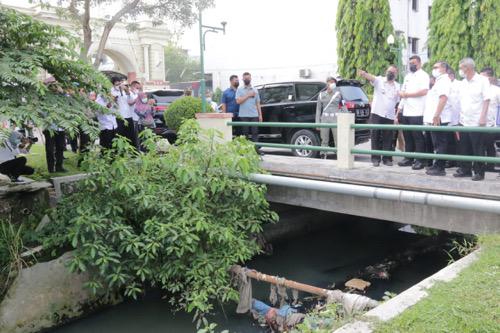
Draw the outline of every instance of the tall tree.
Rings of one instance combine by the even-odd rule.
[[[477,63],[477,67],[490,66],[499,71],[500,67],[498,60],[498,54],[500,54],[500,26],[498,19],[500,15],[500,2],[496,0],[434,0],[431,12],[431,17],[429,29],[429,38],[428,45],[431,55],[430,63],[442,60],[446,61],[454,68],[458,68],[459,61],[465,57],[472,57]]]
[[[165,47],[165,58],[166,80],[173,83],[180,82],[193,81],[199,79],[199,75],[195,73],[200,71],[200,66],[199,62],[189,57],[186,51],[181,48],[177,45],[172,43]]]
[[[349,77],[354,74],[352,70],[355,67],[354,60],[350,55],[354,54],[354,41],[355,37],[354,33],[355,19],[355,11],[358,0],[339,0],[337,11],[336,25],[337,39],[338,72],[342,77]]]
[[[431,56],[430,63],[434,63],[437,61],[447,61],[452,67],[457,68],[460,60],[467,56],[472,56],[471,51],[471,36],[469,32],[470,25],[468,22],[469,9],[471,0],[434,0],[431,12],[431,17],[429,25],[429,33],[428,46]]]
[[[477,0],[471,7],[472,15],[471,44],[473,51],[473,56],[476,61],[479,68],[487,66],[494,68],[498,75],[500,68],[499,58],[500,52],[500,1],[496,0]]]
[[[105,47],[110,34],[115,25],[120,22],[126,23],[128,29],[133,29],[137,26],[132,22],[140,16],[146,16],[152,20],[156,25],[164,23],[164,19],[187,25],[191,24],[196,20],[197,14],[196,9],[200,8],[203,9],[213,5],[213,0],[98,0],[58,0],[58,4],[55,8],[60,15],[73,20],[80,27],[83,38],[82,46],[80,55],[82,59],[90,60],[89,50],[96,36],[96,33],[102,23],[97,21],[91,20],[92,14],[92,10],[104,6],[117,9],[104,24],[99,38],[97,50],[95,55],[94,66],[98,67],[102,58]],[[47,7],[52,7],[49,0],[30,0],[39,3]]]
[[[343,77],[350,78],[355,78],[357,68],[363,68],[373,73],[380,73],[384,71],[389,63],[395,62],[396,55],[387,43],[387,38],[390,34],[394,34],[394,30],[390,14],[390,6],[388,0],[365,0],[361,1],[351,0],[340,0],[337,15],[337,43],[339,72]]]

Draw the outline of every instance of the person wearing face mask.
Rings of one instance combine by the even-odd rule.
[[[347,112],[346,108],[343,104],[340,89],[336,86],[337,80],[332,77],[327,77],[327,89],[320,92],[317,102],[315,122],[318,123],[337,123],[337,114],[342,108],[342,112]],[[332,133],[336,147],[337,145],[337,128],[320,128],[321,144],[322,147],[328,147],[330,140],[330,132]],[[321,157],[325,159],[327,158],[327,152],[321,152]]]
[[[116,119],[118,126],[117,133],[122,136],[128,139],[133,146],[136,147],[136,141],[137,136],[135,128],[133,119],[134,115],[130,105],[129,106],[129,101],[131,101],[130,93],[130,89],[128,83],[124,82],[120,79],[115,77],[112,81],[113,86],[111,90],[111,94],[114,98],[114,102],[116,103],[117,109],[121,117]]]
[[[215,112],[220,112],[218,105],[214,100],[213,102],[213,95],[211,91],[206,91],[205,97],[206,95],[206,101],[211,107],[214,113]]]
[[[358,75],[371,82],[374,88],[374,92],[370,118],[370,123],[375,124],[394,124],[396,106],[399,101],[400,84],[396,80],[398,70],[395,65],[391,65],[387,68],[385,77],[372,75],[362,70],[358,70]],[[371,130],[371,150],[377,150],[394,151],[393,143],[395,134],[394,131],[382,130]],[[382,158],[383,165],[392,166],[393,164],[391,156],[372,155],[371,159],[374,166],[378,167]]]
[[[236,93],[236,101],[239,106],[239,120],[243,122],[262,122],[263,120],[260,102],[260,97],[258,91],[251,84],[251,74],[246,71],[243,75],[244,87],[239,87]],[[242,135],[247,136],[251,131],[251,137],[253,142],[258,142],[258,126],[244,126],[242,129]],[[257,152],[260,153],[260,149],[256,148]]]
[[[449,65],[445,62],[441,61],[433,64],[432,75],[436,81],[427,94],[426,105],[424,113],[424,122],[426,125],[439,126],[448,126],[452,119],[452,106],[449,100],[452,84],[448,75]],[[449,132],[437,132],[431,131],[430,134],[432,140],[434,151],[438,154],[448,154],[449,136]],[[442,176],[446,175],[445,168],[445,160],[438,159],[430,166],[426,172],[427,175],[438,176]]]
[[[130,85],[130,89],[128,99],[129,108],[130,108],[129,113],[131,114],[134,126],[133,137],[133,145],[139,148],[139,141],[138,137],[139,129],[139,118],[135,110],[135,105],[138,100],[138,96],[142,89],[140,82],[136,81],[132,81]]]
[[[460,61],[459,66],[460,70],[459,73],[462,78],[460,89],[460,102],[461,108],[460,121],[460,125],[465,126],[488,126],[488,113],[490,100],[489,87],[490,84],[487,78],[475,72],[475,61],[470,58],[465,58]],[[485,149],[484,141],[487,136],[483,133],[473,132],[461,132],[458,146],[460,155],[485,156]],[[478,162],[461,162],[459,167],[453,177],[471,177],[475,181],[480,181],[484,179],[484,163]],[[471,174],[474,170],[474,175]]]
[[[401,121],[403,125],[423,125],[423,118],[426,96],[429,89],[429,76],[421,67],[421,58],[415,55],[410,57],[409,64],[410,72],[405,77],[402,89],[399,94],[402,99],[398,107],[398,111],[394,123],[399,124],[399,115],[402,114]],[[421,153],[425,152],[425,140],[423,132],[419,131],[403,131],[406,152],[417,152]],[[424,168],[424,164],[422,160],[414,160],[410,158],[405,158],[397,164],[402,167],[411,166],[413,170],[419,170]]]
[[[221,99],[221,109],[223,113],[232,113],[233,117],[232,116],[232,121],[238,121],[239,106],[236,100],[236,92],[239,86],[239,80],[237,75],[230,75],[230,87],[223,92]],[[239,127],[234,126],[233,129],[233,135],[239,135]]]

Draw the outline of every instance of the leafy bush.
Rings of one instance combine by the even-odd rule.
[[[53,223],[49,226],[46,246],[70,246],[76,250],[70,266],[71,271],[91,271],[94,279],[87,286],[94,291],[122,289],[127,296],[136,297],[149,285],[158,286],[169,294],[171,302],[188,312],[195,311],[198,317],[212,310],[214,301],[224,302],[239,297],[231,285],[228,270],[233,264],[245,262],[260,251],[252,235],[261,232],[263,223],[276,220],[276,214],[272,213],[265,198],[265,187],[243,179],[248,173],[260,172],[258,157],[253,146],[242,138],[223,144],[217,144],[215,132],[207,132],[208,140],[198,140],[199,127],[193,119],[185,123],[179,132],[178,146],[171,146],[165,155],[155,151],[156,140],[150,132],[145,135],[145,145],[150,152],[140,154],[123,140],[114,140],[116,152],[108,151],[101,157],[97,151],[90,152],[84,163],[91,176],[81,182],[79,192],[64,198],[53,213]]]
[[[18,124],[29,123],[44,129],[50,128],[54,123],[73,134],[80,127],[84,132],[97,135],[98,131],[97,123],[88,117],[88,110],[103,111],[101,106],[92,102],[84,95],[78,94],[78,89],[82,89],[86,92],[93,91],[104,94],[108,91],[110,84],[108,79],[89,64],[82,61],[77,52],[79,40],[60,27],[47,24],[13,10],[0,8],[0,113],[4,119],[15,120]],[[46,71],[58,81],[49,88],[40,81],[40,75]]]
[[[172,129],[177,131],[181,126],[183,122],[187,119],[195,119],[195,114],[201,112],[202,108],[202,102],[200,98],[190,97],[192,96],[187,96],[178,99],[171,104],[164,114],[164,119],[168,127]],[[213,112],[213,110],[207,102],[207,112]]]

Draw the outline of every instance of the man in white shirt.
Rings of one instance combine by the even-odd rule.
[[[452,107],[449,98],[451,91],[451,81],[448,75],[449,65],[445,62],[440,61],[433,65],[432,75],[435,79],[435,83],[428,93],[426,101],[426,106],[424,114],[424,123],[434,126],[448,126],[452,119]],[[448,154],[449,137],[449,132],[438,132],[430,131],[431,136],[434,149],[437,154]],[[446,175],[445,168],[445,160],[437,159],[431,167],[427,170],[426,174],[434,176],[442,176]]]
[[[395,119],[395,123],[399,123],[398,118],[399,114],[402,114],[401,122],[405,125],[423,125],[423,118],[426,96],[429,89],[429,76],[421,67],[421,60],[419,56],[413,55],[409,61],[410,72],[405,77],[403,86],[399,94],[402,100],[398,107],[398,112]],[[421,153],[425,152],[425,140],[422,131],[404,131],[405,147],[405,152],[417,152]],[[406,158],[397,164],[400,166],[412,166],[412,170],[419,170],[425,168],[422,160],[413,161],[413,159]]]
[[[490,83],[489,90],[490,101],[489,105],[488,116],[488,126],[500,126],[500,87],[496,84],[498,84],[493,68],[489,67],[486,67],[481,70],[480,74],[488,79]],[[496,157],[496,152],[495,141],[499,139],[498,135],[494,133],[489,133],[491,134],[486,134],[485,147],[487,156],[492,157]],[[489,167],[487,167],[487,171],[494,171],[494,164],[489,164]]]
[[[116,135],[116,131],[118,126],[115,115],[112,112],[104,114],[100,112],[97,112],[97,118],[99,125],[100,132],[99,135],[99,142],[101,146],[106,149],[112,148],[112,142]],[[105,98],[100,95],[98,97],[94,91],[89,94],[89,99],[97,103],[106,108],[111,109],[112,103],[107,102]]]
[[[475,72],[475,64],[472,58],[464,58],[459,62],[460,72],[460,76],[464,79],[461,81],[460,98],[461,111],[460,118],[460,124],[463,126],[486,126],[488,123],[488,114],[490,97],[489,96],[489,81],[484,77]],[[459,153],[462,155],[485,156],[484,142],[485,136],[483,133],[473,132],[460,132]],[[468,162],[462,162],[454,175],[456,177],[471,177],[474,170],[474,174],[471,180],[479,181],[484,179],[484,163],[476,162],[472,163]]]
[[[130,94],[128,100],[128,102],[130,110],[129,109],[134,125],[134,138],[133,145],[139,150],[138,128],[139,117],[135,111],[135,108],[139,93],[143,90],[142,89],[140,82],[136,81],[132,81],[130,85]]]
[[[370,123],[375,124],[394,124],[396,105],[399,101],[400,84],[396,80],[398,70],[395,65],[391,65],[387,68],[385,77],[372,75],[362,70],[358,70],[358,75],[368,80],[374,87],[374,95],[371,110]],[[394,131],[384,130],[371,130],[371,149],[375,150],[394,151]],[[372,155],[371,159],[374,166],[380,166],[381,155]],[[382,159],[384,165],[392,166],[392,156],[383,156]]]
[[[131,110],[129,103],[130,99],[130,91],[128,83],[124,82],[120,79],[115,77],[112,81],[113,86],[111,90],[111,94],[114,98],[114,102],[116,103],[121,118],[117,118],[117,122],[118,126],[117,133],[122,136],[128,139],[133,146],[135,146],[137,137],[133,120],[133,112],[129,111]]]

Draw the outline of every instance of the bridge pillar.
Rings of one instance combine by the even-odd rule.
[[[352,113],[337,113],[337,141],[336,145],[337,149],[337,167],[345,169],[349,169],[353,168],[354,164],[354,157],[351,151],[355,144],[355,131],[350,126],[355,123],[355,115]]]

